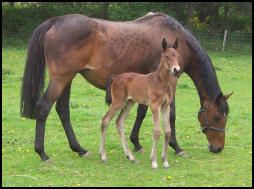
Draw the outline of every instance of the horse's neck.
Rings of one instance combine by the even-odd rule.
[[[195,85],[199,95],[200,99],[200,104],[203,105],[209,101],[215,98],[216,95],[221,91],[218,83],[216,73],[211,69],[211,65],[207,64],[199,65],[202,64],[197,61],[193,61],[190,65],[186,70],[184,70],[190,77],[193,81]]]

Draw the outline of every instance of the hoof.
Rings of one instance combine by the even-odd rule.
[[[154,167],[151,168],[155,170],[158,169],[158,166],[154,166]]]
[[[145,152],[144,148],[143,147],[137,148],[135,147],[133,151],[134,152]]]
[[[133,163],[137,163],[137,160],[136,162],[135,158],[131,160],[129,156],[126,156],[127,160],[128,159]]]
[[[44,162],[49,163],[53,163],[53,161],[49,158],[45,160],[41,160]]]
[[[181,156],[185,158],[188,158],[189,156],[187,152],[183,151],[180,152],[175,155],[180,156]]]
[[[106,159],[102,159],[103,164],[104,163],[107,163],[109,161]]]
[[[152,168],[154,169],[158,169],[158,165],[157,162],[152,162]]]
[[[169,165],[165,165],[164,168],[169,169],[171,167]]]
[[[92,153],[88,152],[85,153],[85,154],[81,152],[80,152],[77,154],[81,157],[91,157],[92,155]]]
[[[49,162],[50,160],[50,158],[44,153],[40,153],[42,154],[39,154],[41,158],[41,161],[45,162]]]
[[[135,159],[131,160],[132,163],[138,164],[139,162]]]

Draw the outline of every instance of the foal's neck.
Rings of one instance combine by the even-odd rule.
[[[155,70],[155,75],[158,77],[161,82],[161,83],[164,88],[168,88],[170,87],[171,77],[172,79],[172,74],[170,70],[166,69],[165,64],[164,66],[164,62],[161,61],[156,71]]]

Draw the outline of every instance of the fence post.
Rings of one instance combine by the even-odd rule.
[[[222,52],[224,52],[225,44],[226,44],[227,30],[225,30],[224,33],[224,37],[223,41]]]

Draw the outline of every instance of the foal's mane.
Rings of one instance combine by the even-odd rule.
[[[162,27],[166,27],[164,28],[170,27],[170,29],[177,30],[180,28],[182,35],[185,39],[186,40],[188,45],[196,55],[197,61],[199,65],[201,77],[206,91],[210,98],[210,99],[214,99],[217,97],[221,97],[222,93],[217,79],[216,73],[210,58],[209,57],[206,52],[201,46],[194,36],[190,33],[192,32],[186,30],[178,21],[171,17],[163,13],[159,12],[151,14],[152,13],[150,13],[134,21],[139,22],[144,22],[149,20],[154,17],[158,17],[158,16],[162,17],[161,26]],[[218,107],[221,112],[221,113],[225,113],[228,114],[228,105],[225,99],[222,98],[222,103],[220,103]]]

